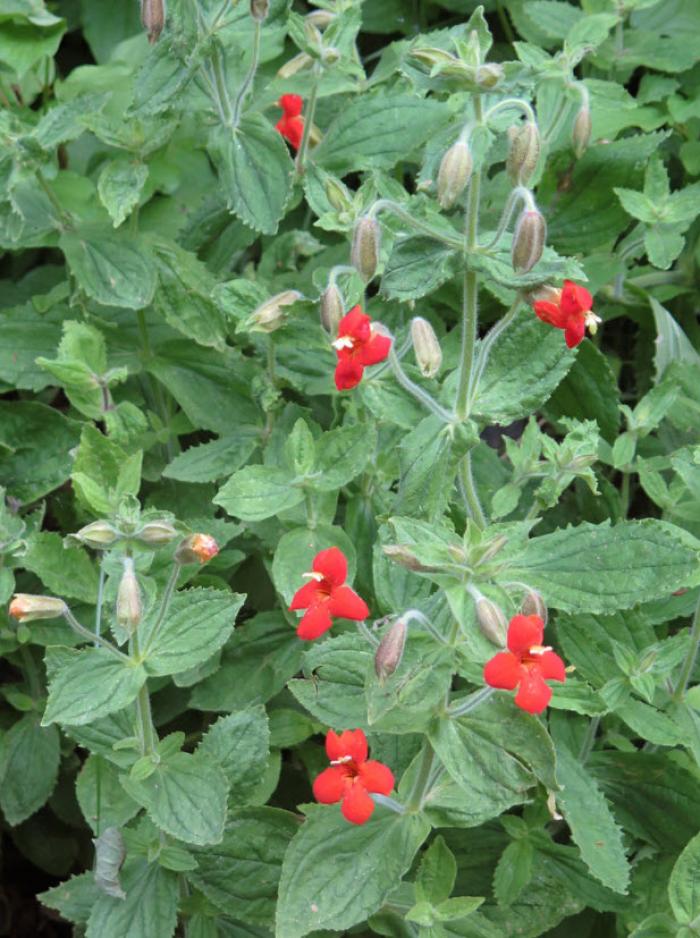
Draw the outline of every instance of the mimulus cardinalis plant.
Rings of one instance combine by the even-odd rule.
[[[360,728],[336,734],[332,729],[327,733],[325,747],[331,765],[315,778],[313,785],[314,798],[324,804],[334,804],[341,801],[341,811],[344,817],[353,824],[364,824],[371,816],[376,806],[370,795],[374,793],[389,796],[394,786],[394,776],[389,768],[376,760],[368,760],[368,746],[366,736]]]
[[[317,553],[313,561],[311,571],[302,575],[310,581],[295,592],[289,611],[305,610],[297,628],[298,637],[305,640],[312,640],[319,637],[331,628],[333,618],[343,618],[360,621],[369,617],[369,609],[364,601],[347,583],[347,561],[343,553],[336,546]]]

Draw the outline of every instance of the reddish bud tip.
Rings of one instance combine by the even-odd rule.
[[[398,619],[391,626],[382,638],[375,654],[375,671],[379,679],[383,681],[394,673],[401,661],[404,650],[407,632],[407,626],[404,620]]]
[[[66,604],[60,599],[47,596],[18,593],[13,596],[9,609],[9,615],[21,622],[26,622],[35,620],[56,618],[62,616],[66,609]]]
[[[209,535],[201,533],[197,533],[191,535],[183,540],[176,550],[175,557],[178,563],[183,564],[199,563],[203,564],[209,561],[219,553],[219,548],[217,543],[214,538]]]

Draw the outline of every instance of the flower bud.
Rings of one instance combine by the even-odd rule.
[[[177,530],[171,524],[166,521],[153,521],[145,524],[136,535],[136,539],[147,545],[156,547],[168,545],[178,534]]]
[[[364,216],[357,221],[354,230],[351,251],[351,263],[366,282],[374,276],[378,264],[380,240],[380,229],[376,220],[368,216]]]
[[[109,547],[121,539],[121,533],[108,522],[104,520],[98,520],[87,525],[81,528],[72,538],[79,541],[87,546],[97,549],[103,549]]]
[[[505,647],[507,638],[508,622],[501,608],[488,598],[481,596],[476,603],[476,617],[480,631],[495,645],[499,647]]]
[[[134,570],[133,558],[125,557],[123,563],[123,571],[117,593],[116,608],[116,615],[117,621],[129,634],[133,634],[142,617],[142,610],[141,591]]]
[[[326,65],[332,65],[339,61],[341,57],[341,52],[336,46],[324,46],[322,52],[321,58],[323,63]]]
[[[307,14],[305,19],[310,22],[315,26],[320,29],[326,28],[336,18],[335,14],[328,10],[318,9]]]
[[[270,333],[276,330],[283,324],[285,316],[284,307],[292,304],[303,296],[298,290],[286,290],[272,297],[260,305],[246,320],[246,326],[252,331]]]
[[[278,69],[277,76],[283,79],[287,79],[303,69],[308,67],[313,64],[313,60],[311,56],[304,52],[300,52]]]
[[[325,180],[324,185],[325,194],[329,202],[334,209],[339,212],[349,212],[352,208],[352,197],[347,187],[337,178],[329,175]]]
[[[541,258],[546,237],[546,222],[541,213],[535,209],[523,211],[518,220],[513,237],[512,248],[512,265],[515,273],[528,273]]]
[[[473,165],[473,160],[471,152],[465,141],[459,140],[447,150],[441,161],[438,173],[437,190],[439,204],[444,209],[450,208],[456,201],[462,193],[467,185],[471,176]]]
[[[572,131],[572,141],[574,152],[577,158],[581,157],[589,146],[591,138],[592,128],[591,111],[585,103],[579,110],[574,120]]]
[[[403,655],[407,632],[407,623],[399,617],[390,627],[381,640],[377,648],[374,659],[375,671],[379,679],[383,681],[394,673],[401,661]]]
[[[149,43],[153,44],[157,41],[162,31],[165,21],[165,4],[164,0],[141,0],[141,19],[143,27],[147,30]]]
[[[530,616],[535,615],[539,617],[546,626],[548,619],[548,610],[542,597],[536,590],[529,590],[522,600],[521,607],[521,613],[526,616]]]
[[[529,121],[521,126],[509,129],[510,146],[506,163],[506,171],[513,184],[527,184],[536,169],[540,154],[540,137],[538,128],[536,123]]]
[[[406,547],[402,545],[384,545],[382,548],[384,554],[392,560],[405,568],[415,572],[426,572],[433,571],[437,568],[422,564],[412,552]]]
[[[178,547],[175,553],[175,558],[178,563],[182,565],[196,563],[204,564],[219,553],[219,548],[214,538],[209,535],[201,533],[196,533],[184,539]]]
[[[324,329],[332,336],[337,336],[338,326],[344,314],[344,304],[342,296],[338,288],[334,283],[330,283],[320,296],[320,311],[321,323]]]
[[[313,22],[308,20],[305,20],[303,25],[305,37],[307,41],[313,50],[320,51],[322,48],[323,43],[322,36],[319,30]]]
[[[260,23],[265,21],[269,13],[269,0],[250,0],[250,13],[252,18],[256,21]]]
[[[496,86],[502,80],[504,73],[503,68],[499,64],[493,63],[489,63],[477,67],[475,76],[475,80],[479,87],[485,89],[490,89]]]
[[[439,372],[442,362],[442,350],[438,339],[430,323],[421,317],[416,317],[411,320],[410,331],[416,360],[422,375],[428,378],[432,378]]]
[[[63,600],[48,596],[17,593],[13,597],[9,607],[9,614],[21,623],[42,619],[50,619],[62,616],[65,612],[67,607]]]

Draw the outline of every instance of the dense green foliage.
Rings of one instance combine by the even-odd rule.
[[[693,0],[314,0],[222,0],[170,0],[162,31],[156,2],[137,3],[120,0],[3,0],[0,9],[0,648],[3,659],[0,802],[9,933],[121,938],[295,938],[344,932],[400,938],[689,938],[700,933],[700,448],[699,262],[700,258],[700,4]],[[546,639],[570,668],[541,716],[517,708],[510,691],[484,691],[483,665],[505,644],[504,626],[524,602],[549,608]],[[327,765],[323,734],[361,728],[397,783],[365,824],[348,824],[337,805],[313,804],[312,781]],[[348,559],[348,581],[372,611],[365,625],[339,619],[315,642],[300,641],[289,605],[318,551],[337,546]],[[357,303],[394,338],[389,361],[368,368],[355,388],[335,389],[337,319]],[[585,283],[603,324],[573,348],[532,310],[540,288]],[[305,103],[298,152],[276,129],[281,94],[302,95]],[[5,614],[14,592],[60,597],[42,618]],[[409,624],[402,657],[376,669],[377,646],[398,619]],[[199,531],[217,539],[209,563],[190,537]],[[546,246],[537,220],[513,225],[523,206],[547,220]],[[540,144],[525,155],[523,128]]]

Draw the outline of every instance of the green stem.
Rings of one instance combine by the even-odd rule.
[[[425,223],[414,217],[410,214],[397,203],[386,199],[379,199],[371,207],[368,213],[368,217],[374,217],[383,211],[390,211],[417,230],[440,242],[463,251],[465,246],[464,239],[457,237],[451,238],[445,235],[443,231],[437,231]]]
[[[379,640],[372,633],[367,626],[365,621],[356,621],[356,625],[359,633],[363,636],[372,647],[376,649],[379,645]]]
[[[690,645],[684,661],[676,688],[673,694],[673,700],[679,702],[683,699],[688,684],[691,679],[700,644],[700,596],[699,594],[694,615],[690,635]]]
[[[309,146],[310,137],[314,121],[322,70],[320,62],[316,61],[314,65],[314,79],[313,83],[307,111],[304,115],[304,126],[302,139],[296,159],[295,164],[295,168],[297,177],[303,175],[305,163]]]
[[[486,520],[478,495],[472,473],[471,454],[470,450],[460,462],[459,469],[459,479],[464,495],[466,508],[470,518],[481,529],[486,528]]]
[[[415,812],[420,810],[428,790],[428,785],[434,760],[434,752],[430,743],[426,737],[423,746],[422,754],[417,775],[412,790],[407,803],[407,810]]]
[[[446,423],[451,423],[453,419],[452,415],[446,410],[425,391],[416,384],[405,374],[395,353],[392,347],[389,353],[389,361],[392,371],[400,385],[418,401],[440,419]]]
[[[100,635],[97,635],[86,628],[77,620],[68,607],[66,607],[63,614],[64,618],[75,632],[92,643],[99,645],[107,650],[116,657],[124,661],[130,661],[129,657],[122,652],[107,639]]]
[[[620,500],[621,504],[620,509],[621,518],[626,519],[629,511],[630,501],[630,485],[631,473],[623,471],[622,483],[621,485]]]
[[[217,107],[225,125],[230,128],[236,128],[238,121],[238,116],[236,108],[240,98],[240,90],[232,110],[225,73],[225,64],[218,46],[215,41],[212,46],[211,57],[212,74],[215,90]],[[246,76],[241,89],[247,91],[246,83],[250,76]],[[257,69],[257,61],[255,64]]]
[[[466,714],[474,710],[491,697],[495,692],[493,687],[488,686],[482,688],[448,709],[449,717],[457,718]]]
[[[27,645],[19,645],[19,652],[21,660],[22,668],[24,672],[32,699],[36,701],[42,696],[41,683],[38,670],[32,654]]]
[[[70,215],[61,205],[58,199],[46,180],[41,170],[36,168],[35,174],[37,181],[49,200],[52,206],[55,210],[58,216],[57,221],[61,227],[70,227],[72,220]]]
[[[517,98],[507,98],[498,102],[489,109],[484,116],[484,121],[488,122],[489,118],[499,111],[508,108],[518,108],[523,112],[530,122],[535,123],[535,115],[533,110],[529,103],[523,99]]]
[[[233,111],[230,123],[230,126],[235,129],[238,125],[240,121],[242,108],[246,97],[253,83],[258,68],[261,40],[262,22],[258,20],[254,20],[254,26],[253,45],[251,63],[245,78],[238,91],[233,106]]]
[[[582,744],[579,754],[579,760],[583,766],[592,752],[600,722],[600,716],[593,716],[589,722],[586,735]]]
[[[487,365],[494,343],[515,319],[522,300],[521,293],[517,293],[514,302],[506,313],[491,329],[480,345],[476,363],[474,380],[470,392],[468,408],[471,413],[477,396],[479,386]]]
[[[153,723],[149,692],[145,681],[138,694],[135,702],[136,716],[136,728],[142,755],[150,755],[156,752],[158,741],[158,736]],[[130,638],[131,661],[138,664],[141,660],[139,648],[138,632],[136,630]]]
[[[156,620],[151,630],[150,635],[146,642],[146,647],[143,653],[144,659],[156,642],[171,601],[176,588],[179,575],[181,568],[181,564],[175,559],[169,578],[162,596],[161,603]]]

